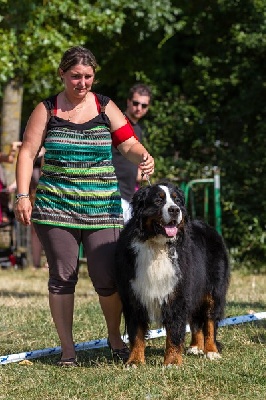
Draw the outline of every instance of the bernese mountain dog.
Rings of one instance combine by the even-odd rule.
[[[145,338],[152,323],[165,327],[166,333],[166,346],[164,358],[164,365],[181,365],[186,331],[186,324],[189,323],[191,332],[191,341],[187,353],[198,355],[202,354],[211,359],[220,358],[219,347],[216,339],[218,324],[223,317],[230,272],[227,251],[223,240],[216,230],[201,220],[190,220],[187,213],[183,191],[168,182],[163,182],[140,188],[134,195],[131,203],[132,207],[132,216],[123,229],[118,240],[116,256],[116,271],[117,287],[122,301],[124,317],[130,345],[130,355],[126,365],[145,363]]]

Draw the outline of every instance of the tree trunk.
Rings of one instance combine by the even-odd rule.
[[[23,93],[23,88],[22,83],[15,80],[11,80],[6,86],[4,90],[3,96],[3,100],[1,116],[2,116],[1,127],[1,135],[0,139],[1,143],[1,151],[4,153],[9,153],[11,143],[20,140],[20,134],[21,116]],[[8,184],[12,183],[15,179],[15,167],[16,161],[12,164],[4,163],[3,166],[5,169],[7,181]]]

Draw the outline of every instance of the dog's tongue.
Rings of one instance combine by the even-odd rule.
[[[165,227],[165,231],[167,235],[167,236],[171,237],[176,236],[177,232],[177,227],[171,226],[165,226],[164,229]]]

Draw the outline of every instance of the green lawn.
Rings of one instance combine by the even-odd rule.
[[[266,319],[256,322],[219,328],[218,338],[224,345],[221,360],[215,361],[185,356],[182,367],[163,368],[162,363],[165,338],[154,339],[147,341],[147,362],[145,366],[127,369],[121,364],[114,364],[107,348],[95,349],[77,352],[81,368],[62,369],[55,366],[55,362],[59,359],[59,355],[31,360],[31,364],[12,363],[0,366],[0,399],[11,400],[26,400],[30,399],[53,400],[84,399],[107,400],[151,400],[156,399],[191,400],[204,399],[212,400],[251,399],[266,400]],[[54,347],[59,345],[48,307],[47,284],[47,269],[36,271],[28,268],[23,271],[0,270],[0,307],[1,311],[0,346],[0,356],[27,351]],[[99,306],[98,301],[84,267],[82,266],[76,297],[74,332],[76,342],[81,343],[100,338],[106,338],[106,327]],[[243,315],[253,312],[266,311],[266,275],[244,275],[234,272],[231,280],[225,317]]]

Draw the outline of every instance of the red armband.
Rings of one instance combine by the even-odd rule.
[[[128,139],[133,136],[134,137],[139,141],[138,137],[136,136],[134,131],[130,123],[128,122],[123,126],[112,132],[112,143],[115,148],[117,148],[118,145],[122,143]]]

